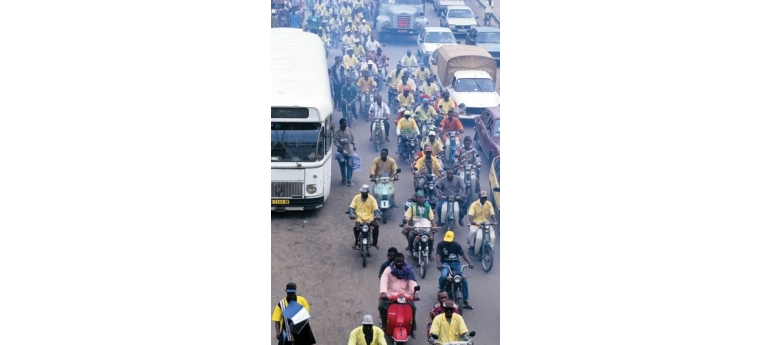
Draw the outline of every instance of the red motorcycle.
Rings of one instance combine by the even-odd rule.
[[[405,301],[414,300],[412,296],[399,295],[395,297],[389,297],[389,300],[396,302],[388,306],[387,315],[387,322],[384,327],[385,335],[391,337],[392,337],[394,345],[406,345],[412,331],[412,324],[416,321],[411,319],[413,315],[411,307]],[[414,291],[416,292],[420,290],[420,286],[415,286]]]

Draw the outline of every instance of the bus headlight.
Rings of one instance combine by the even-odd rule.
[[[307,185],[306,189],[307,193],[312,194],[314,194],[317,190],[317,188],[312,184],[308,185]]]
[[[383,27],[389,27],[390,25],[389,21],[385,21],[382,23]]]

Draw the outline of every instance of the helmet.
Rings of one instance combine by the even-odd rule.
[[[409,92],[411,91],[409,87],[407,86],[402,89],[404,90],[402,91]]]
[[[432,152],[433,150],[432,151],[432,146],[429,144],[425,144],[424,147],[423,151],[426,152]]]
[[[372,65],[374,64],[374,61],[373,60],[369,60],[368,59],[367,64]]]
[[[370,315],[364,315],[362,319],[362,325],[372,325],[374,324],[373,319],[374,318]]]
[[[426,103],[425,104],[429,103],[429,99],[424,97],[422,99],[422,103]]]
[[[403,116],[411,116],[411,111],[407,110],[403,112]]]

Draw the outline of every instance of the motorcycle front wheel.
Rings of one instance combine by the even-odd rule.
[[[455,289],[454,296],[453,300],[455,304],[456,305],[460,315],[462,315],[463,305],[463,298],[461,294],[460,290],[458,286],[455,286]]]
[[[367,249],[368,245],[362,245],[362,249],[361,253],[362,259],[362,264],[364,268],[366,267],[367,255],[368,250]]]
[[[387,224],[388,218],[388,209],[384,209],[380,212],[382,212],[382,218],[383,224]]]
[[[494,261],[494,253],[490,245],[487,243],[482,246],[480,256],[483,270],[488,273],[492,268]]]
[[[422,279],[424,279],[426,275],[428,262],[428,256],[427,254],[423,254],[421,260],[420,265],[420,274]]]

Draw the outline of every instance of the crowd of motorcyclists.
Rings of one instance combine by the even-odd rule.
[[[352,158],[357,150],[355,138],[350,128],[354,121],[365,120],[370,131],[369,141],[390,142],[391,116],[398,144],[394,159],[385,147],[370,164],[369,177],[373,185],[363,184],[352,198],[346,213],[353,224],[354,240],[350,249],[360,249],[362,245],[380,249],[379,237],[380,221],[387,222],[387,210],[400,210],[392,184],[399,179],[398,161],[406,161],[413,176],[413,190],[407,191],[400,226],[407,244],[402,253],[395,247],[388,248],[387,259],[380,267],[380,300],[378,307],[382,327],[378,327],[372,315],[364,315],[359,326],[351,331],[348,345],[385,345],[385,337],[395,337],[393,327],[390,323],[392,306],[405,305],[409,306],[412,321],[407,332],[413,338],[417,338],[417,308],[414,301],[419,301],[419,288],[413,268],[405,259],[414,260],[413,250],[421,235],[420,229],[428,229],[428,262],[434,262],[439,272],[437,302],[429,311],[427,322],[428,342],[439,343],[470,341],[475,333],[468,330],[460,310],[473,308],[469,300],[469,287],[466,279],[456,283],[463,299],[455,301],[449,286],[453,274],[474,267],[468,255],[478,251],[477,238],[481,224],[497,224],[488,191],[482,190],[478,177],[471,189],[480,199],[470,203],[465,181],[459,175],[463,166],[470,165],[479,177],[481,162],[469,135],[460,140],[464,129],[458,117],[464,110],[464,105],[451,100],[449,92],[441,91],[429,69],[408,50],[392,70],[388,70],[390,60],[383,52],[383,45],[376,38],[369,23],[375,23],[379,0],[298,0],[273,1],[273,9],[277,14],[279,26],[301,28],[317,34],[327,47],[327,54],[333,50],[340,53],[328,70],[335,108],[343,115],[332,135],[342,176],[341,185],[352,186]],[[390,183],[389,203],[382,204],[375,192],[382,183]],[[461,226],[468,224],[467,246],[455,241],[457,229],[455,221]],[[279,344],[303,344],[300,338],[279,338]],[[370,242],[361,242],[363,227],[371,230]],[[383,86],[388,87],[388,98],[385,102],[379,92]],[[283,331],[279,324],[274,313],[277,332]],[[436,244],[433,236],[443,231]],[[495,238],[492,229],[491,242]]]

